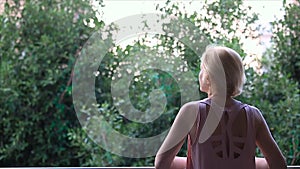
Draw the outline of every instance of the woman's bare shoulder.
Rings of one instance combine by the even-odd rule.
[[[198,101],[193,101],[185,103],[181,108],[182,111],[185,111],[198,110],[199,106],[199,104],[203,101],[201,100],[196,100]]]

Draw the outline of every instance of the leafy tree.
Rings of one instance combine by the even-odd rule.
[[[114,129],[127,135],[135,137],[147,137],[159,134],[171,125],[181,105],[180,104],[181,101],[177,94],[181,94],[176,86],[169,76],[157,70],[143,72],[139,75],[135,77],[136,81],[131,84],[130,89],[131,102],[137,109],[146,110],[150,107],[148,97],[154,88],[158,88],[163,89],[164,93],[170,97],[167,97],[168,102],[166,111],[163,114],[160,119],[149,125],[139,124],[133,122],[122,116],[120,110],[116,109],[111,98],[111,94],[106,92],[110,90],[110,85],[113,79],[112,75],[118,70],[118,65],[126,58],[132,56],[137,56],[133,62],[125,62],[131,66],[139,62],[139,54],[144,53],[148,56],[158,57],[155,52],[158,48],[162,48],[168,56],[172,56],[174,51],[180,53],[179,58],[185,61],[187,68],[192,71],[194,76],[189,80],[195,82],[188,87],[196,89],[199,88],[197,80],[200,66],[200,56],[201,51],[194,51],[188,46],[197,46],[203,50],[206,46],[199,46],[197,36],[193,37],[187,36],[183,37],[182,42],[166,35],[158,35],[153,38],[162,42],[153,47],[148,47],[146,42],[147,37],[138,41],[133,45],[129,45],[124,49],[116,47],[113,53],[108,53],[105,60],[98,70],[104,75],[98,77],[99,84],[98,102],[103,104],[99,106],[104,109],[108,107],[111,111],[105,112],[105,117],[112,125]],[[166,33],[171,32],[185,32],[179,30],[183,28],[178,25],[181,19],[189,22],[196,27],[200,27],[201,35],[205,35],[211,43],[226,45],[235,49],[245,58],[246,54],[240,47],[242,45],[241,38],[251,37],[255,37],[254,23],[257,19],[257,14],[249,15],[247,12],[247,8],[243,6],[242,1],[237,1],[230,3],[227,1],[222,1],[206,2],[201,10],[190,15],[180,10],[179,5],[168,0],[163,7],[157,7],[157,10],[162,12],[167,16],[177,16],[179,20],[175,20],[169,24],[165,25],[165,29]],[[136,159],[124,160],[127,162],[120,164],[124,166],[131,165],[153,166],[154,157],[143,159]],[[163,67],[171,68],[173,66],[171,62]],[[180,153],[181,156],[187,154],[184,148]],[[187,41],[184,38],[190,38],[191,44]],[[123,90],[122,86],[119,86],[120,92]],[[173,59],[167,56],[167,61]],[[205,97],[201,93],[200,98]],[[192,32],[197,30],[188,30]],[[188,42],[188,45],[183,43]],[[226,12],[231,11],[231,13]]]
[[[251,78],[252,84],[252,89],[258,89],[253,96],[256,100],[257,104],[260,105],[265,114],[270,126],[272,132],[284,154],[287,159],[288,164],[293,165],[299,165],[300,161],[300,153],[299,144],[300,140],[299,125],[300,121],[299,116],[299,110],[300,108],[299,103],[300,99],[299,80],[299,72],[300,68],[299,66],[300,60],[298,48],[299,48],[299,31],[300,33],[299,20],[300,13],[298,0],[291,4],[287,4],[284,0],[283,4],[285,12],[284,18],[277,20],[272,23],[273,28],[272,47],[265,53],[262,66],[267,70],[261,77],[254,76]]]
[[[0,17],[0,84],[0,116],[2,120],[0,124],[1,137],[0,142],[0,162],[2,166],[147,166],[153,166],[154,157],[135,159],[120,157],[104,150],[92,140],[78,122],[72,99],[72,87],[71,82],[73,66],[84,45],[93,32],[103,27],[104,23],[95,19],[95,12],[87,1],[76,0],[52,1],[28,0],[6,4],[4,13]],[[99,112],[114,130],[132,137],[147,137],[159,134],[171,125],[181,105],[180,97],[182,93],[178,85],[171,75],[161,70],[146,70],[138,73],[128,69],[123,75],[136,74],[129,88],[130,103],[134,108],[147,112],[151,111],[151,93],[155,88],[163,91],[166,97],[158,98],[162,103],[166,102],[166,108],[161,117],[148,124],[140,124],[125,118],[124,113],[118,109],[114,102],[111,92],[111,85],[114,80],[123,78],[115,75],[124,59],[143,54],[155,57],[164,57],[179,53],[179,58],[184,61],[184,65],[178,65],[180,71],[191,70],[194,77],[189,77],[185,80],[191,81],[191,88],[199,89],[197,80],[200,67],[200,54],[204,47],[198,45],[199,51],[192,50],[190,46],[197,46],[198,36],[191,37],[183,37],[181,41],[166,35],[157,35],[152,38],[161,42],[154,46],[148,46],[146,42],[147,36],[124,48],[115,45],[111,50],[107,52],[96,73],[96,95]],[[238,98],[247,103],[252,104],[261,109],[269,124],[272,132],[288,160],[288,164],[299,164],[299,105],[299,93],[297,72],[297,60],[293,60],[297,51],[292,49],[298,49],[297,38],[298,21],[292,20],[290,16],[297,17],[299,7],[294,4],[286,8],[287,12],[286,19],[275,22],[275,47],[264,54],[265,58],[271,58],[271,61],[260,63],[268,70],[262,74],[258,74],[251,67],[246,70],[248,80],[243,94]],[[206,1],[195,13],[189,14],[180,8],[176,2],[168,1],[163,7],[157,6],[157,10],[168,16],[179,17],[165,27],[166,33],[180,28],[177,21],[184,20],[199,28],[201,35],[205,35],[211,43],[221,44],[232,48],[239,52],[243,58],[248,54],[242,49],[242,39],[257,37],[255,22],[259,16],[249,13],[250,7],[245,7],[242,0],[235,1],[220,0],[216,1]],[[134,57],[135,60],[129,60],[126,64],[141,63],[153,58]],[[163,65],[171,70],[174,66],[171,58],[168,58],[169,64]],[[117,89],[121,93],[125,86],[118,85]],[[88,23],[94,23],[96,27],[92,28],[88,27]],[[114,25],[109,25],[109,31],[115,30]],[[291,61],[296,64],[288,67],[280,64],[288,65]],[[184,148],[179,154],[184,156],[186,152]],[[185,44],[187,38],[191,40],[190,44]],[[158,53],[159,49],[163,49],[164,53]],[[92,113],[87,110],[86,114]],[[199,99],[205,95],[201,94]],[[107,39],[110,40],[110,34]]]
[[[72,137],[68,136],[71,131],[80,128],[72,105],[70,80],[72,68],[79,51],[91,33],[92,29],[84,25],[83,21],[89,22],[90,19],[95,19],[95,13],[91,8],[89,2],[80,0],[52,1],[40,1],[36,0],[16,1],[5,2],[5,10],[0,16],[0,54],[1,65],[0,70],[1,74],[0,103],[1,104],[0,111],[1,123],[0,156],[1,166],[79,166],[84,164],[88,158],[89,150],[85,150],[87,153],[78,152],[83,145],[72,144]],[[102,22],[97,22],[97,26],[101,28]]]
[[[274,55],[273,59],[284,73],[300,83],[300,54],[299,50],[294,49],[299,49],[300,45],[299,41],[300,33],[300,1],[297,0],[292,3],[288,4],[284,0],[284,9],[285,11],[284,18],[277,20],[272,23],[273,27],[273,31],[274,37],[273,35],[272,39],[274,43],[273,51]]]

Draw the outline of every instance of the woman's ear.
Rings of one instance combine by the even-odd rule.
[[[209,85],[211,84],[209,76],[207,76],[206,79],[206,84]]]
[[[208,75],[206,78],[206,84],[208,88],[207,95],[208,93],[208,96],[212,95],[212,90],[211,81]]]

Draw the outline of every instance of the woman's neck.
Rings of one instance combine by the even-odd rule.
[[[227,96],[215,95],[208,95],[209,100],[210,99],[217,104],[221,106],[225,106],[226,107],[232,105],[235,101],[231,96]]]

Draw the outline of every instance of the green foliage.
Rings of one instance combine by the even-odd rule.
[[[46,1],[28,0],[23,3],[16,1],[12,4],[5,3],[5,11],[0,17],[0,47],[1,65],[0,70],[1,76],[0,81],[1,85],[0,92],[0,116],[1,120],[0,159],[1,166],[71,166],[82,165],[80,159],[76,155],[80,147],[69,143],[72,141],[68,135],[73,128],[80,128],[76,115],[73,109],[70,90],[70,83],[71,71],[78,52],[91,33],[92,29],[83,24],[83,20],[94,17],[94,15],[88,2],[79,0],[71,1]]]
[[[255,73],[248,74],[247,78],[247,83],[245,87],[245,90],[240,98],[242,100],[247,103],[255,106],[259,108],[262,112],[268,124],[273,136],[275,139],[286,158],[288,165],[295,165],[299,164],[299,147],[297,144],[299,145],[300,135],[299,131],[300,124],[299,115],[300,108],[298,104],[300,100],[298,84],[287,76],[283,74],[279,71],[275,69],[270,69],[261,75]],[[257,156],[263,156],[260,152]]]
[[[245,87],[245,91],[240,98],[245,101],[254,105],[260,108],[268,123],[271,131],[275,139],[286,158],[289,165],[298,165],[300,157],[299,140],[300,140],[299,125],[299,109],[300,111],[299,103],[300,99],[299,92],[300,94],[299,85],[299,66],[297,66],[299,61],[297,50],[299,47],[297,34],[299,34],[299,21],[294,19],[299,15],[299,6],[290,4],[291,5],[285,6],[285,17],[272,23],[274,36],[272,38],[273,46],[264,53],[261,67],[266,71],[261,75],[257,74],[250,70],[247,75],[247,82]]]
[[[273,35],[272,39],[273,45],[265,54],[264,58],[265,58],[263,65],[268,71],[259,77],[255,76],[251,77],[251,84],[249,88],[255,94],[251,97],[255,99],[256,104],[260,106],[270,126],[273,135],[287,159],[288,164],[293,165],[299,165],[300,161],[300,134],[299,130],[300,118],[300,105],[299,107],[300,95],[299,85],[300,79],[300,68],[299,37],[300,33],[299,18],[300,14],[299,1],[294,2],[296,3],[286,5],[284,2],[285,15],[283,19],[279,19],[272,23],[273,27]]]
[[[135,81],[130,84],[130,90],[129,94],[131,102],[127,103],[129,108],[131,103],[137,109],[147,112],[151,109],[148,98],[153,89],[162,89],[167,98],[167,104],[166,109],[160,118],[149,124],[139,124],[129,120],[121,114],[125,113],[115,107],[116,103],[112,102],[111,93],[107,93],[110,89],[114,78],[121,79],[126,75],[136,73],[135,70],[130,70],[128,74],[123,72],[119,77],[112,75],[118,71],[118,67],[124,59],[136,56],[132,62],[132,60],[125,62],[130,66],[148,62],[152,58],[159,57],[159,52],[155,52],[160,48],[163,49],[166,60],[170,61],[170,64],[165,64],[163,68],[172,69],[173,65],[171,56],[175,52],[180,54],[179,58],[185,62],[187,68],[192,71],[193,76],[189,87],[195,89],[199,89],[198,82],[198,75],[200,66],[200,57],[201,51],[193,51],[190,46],[197,46],[202,50],[207,46],[198,46],[202,44],[198,42],[197,36],[191,37],[187,41],[185,36],[180,40],[164,35],[157,35],[153,39],[159,39],[160,43],[152,48],[147,46],[144,42],[146,38],[138,41],[133,45],[129,45],[124,49],[116,47],[113,52],[106,55],[104,60],[101,64],[98,71],[102,73],[102,76],[98,76],[98,88],[97,93],[98,103],[106,103],[100,105],[101,109],[110,109],[110,111],[103,111],[106,120],[110,122],[114,129],[129,136],[136,137],[145,137],[154,136],[169,128],[173,121],[178,111],[181,106],[180,93],[178,88],[170,76],[161,71],[155,70],[141,72],[131,80]],[[180,19],[188,21],[196,27],[200,27],[201,35],[204,35],[213,43],[225,45],[236,49],[243,57],[247,54],[239,47],[243,44],[239,40],[244,37],[254,37],[254,28],[250,29],[254,25],[257,15],[249,15],[243,6],[241,1],[231,4],[222,4],[222,8],[217,9],[213,8],[221,2],[206,3],[201,10],[206,11],[205,16],[198,13],[188,15],[179,9],[178,4],[168,1],[164,7],[156,7],[167,16],[172,15],[178,16],[180,22]],[[120,165],[143,166],[152,166],[154,157],[143,159],[127,159]],[[168,25],[165,25],[165,32],[180,32],[181,28],[176,19]],[[179,155],[186,156],[186,147],[184,146]],[[125,91],[124,86],[118,86],[119,92]],[[244,22],[246,26],[237,26],[237,22]],[[238,14],[225,12],[228,10],[238,11]],[[227,13],[226,17],[219,17]],[[200,97],[203,98],[205,94],[201,94]],[[146,58],[140,57],[146,54]],[[188,41],[188,45],[183,43]],[[124,99],[119,102],[124,102]],[[222,23],[222,25],[217,24]]]
[[[153,166],[154,157],[139,159],[133,159],[121,157],[104,150],[87,135],[79,123],[73,105],[71,80],[73,66],[81,49],[92,32],[103,26],[103,22],[98,22],[93,11],[88,2],[79,0],[49,1],[28,0],[22,5],[18,1],[13,5],[6,4],[5,12],[0,17],[0,106],[0,133],[0,160],[1,166],[136,166]],[[99,112],[113,129],[127,136],[140,138],[154,136],[169,128],[173,121],[181,105],[181,98],[182,93],[176,81],[170,74],[158,69],[141,71],[137,73],[135,69],[129,69],[120,76],[116,74],[120,66],[128,68],[132,65],[146,63],[152,58],[159,57],[166,57],[168,64],[162,65],[167,69],[176,69],[180,72],[191,71],[193,77],[185,77],[191,82],[189,87],[198,90],[198,77],[200,61],[199,55],[205,46],[198,46],[200,51],[195,51],[190,47],[200,45],[195,41],[198,37],[183,37],[181,41],[166,35],[157,35],[153,38],[160,41],[157,45],[150,47],[146,44],[147,36],[126,47],[115,46],[106,54],[99,67],[96,82],[96,95]],[[287,14],[284,19],[273,23],[275,36],[273,40],[275,45],[273,49],[266,52],[264,58],[271,58],[271,61],[266,61],[261,65],[267,69],[263,74],[258,74],[251,68],[246,69],[247,81],[244,92],[239,98],[246,103],[254,105],[261,109],[275,138],[287,159],[289,165],[299,164],[300,125],[299,118],[299,82],[299,58],[297,52],[299,45],[299,19],[291,19],[299,16],[299,6],[293,5],[286,7]],[[210,43],[224,45],[235,49],[242,57],[246,56],[241,39],[249,38],[255,38],[257,34],[255,25],[258,15],[249,13],[249,7],[245,7],[242,0],[234,1],[218,0],[220,1],[208,1],[193,14],[188,14],[181,9],[179,4],[169,1],[162,7],[157,6],[157,10],[168,16],[172,15],[189,22],[196,27],[208,38]],[[112,84],[123,76],[135,74],[129,87],[130,106],[147,113],[151,112],[151,92],[157,89],[161,90],[164,94],[154,98],[166,104],[166,108],[161,116],[152,122],[145,124],[137,123],[126,118],[113,100],[111,90]],[[177,20],[166,26],[166,32],[181,28],[176,26]],[[174,66],[175,57],[171,58],[175,52],[184,64]],[[122,93],[126,89],[125,82],[117,85],[118,92]],[[95,29],[86,26],[83,22],[95,22]],[[185,156],[186,152],[185,145],[179,155]],[[187,45],[183,43],[187,38],[193,42]],[[129,58],[135,58],[124,65],[123,61]],[[200,99],[206,96],[200,93]],[[92,113],[87,110],[87,114]]]
[[[289,75],[296,81],[300,82],[300,50],[296,50],[300,48],[300,11],[299,0],[294,3],[284,5],[285,14],[283,19],[280,19],[272,23],[273,27],[273,31],[274,35],[272,39],[274,43],[274,47],[273,51],[274,55],[274,62],[277,62],[277,64],[285,74]]]

